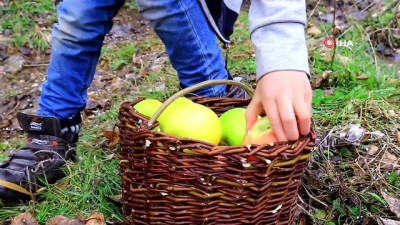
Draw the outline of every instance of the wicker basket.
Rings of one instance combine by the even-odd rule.
[[[208,81],[180,91],[165,101],[162,107],[155,113],[151,119],[135,111],[132,107],[144,98],[139,98],[132,102],[126,102],[121,105],[119,114],[120,144],[119,156],[120,160],[120,170],[122,181],[122,194],[123,210],[126,224],[227,224],[231,225],[242,224],[292,224],[297,208],[297,196],[302,176],[314,145],[315,135],[312,131],[309,136],[301,138],[296,142],[257,146],[217,146],[197,140],[180,138],[160,132],[151,131],[158,125],[156,120],[165,106],[178,97],[204,86],[224,83],[237,85],[243,88],[252,96],[252,90],[240,83],[223,81]],[[205,98],[195,97],[193,101],[207,106],[219,114],[224,112],[233,107],[240,107],[247,106],[250,100],[225,98]],[[182,151],[189,148],[192,152]]]

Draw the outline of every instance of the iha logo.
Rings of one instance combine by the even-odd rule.
[[[335,44],[338,47],[345,47],[352,50],[353,44],[351,40],[345,40],[335,39],[334,37],[330,36],[324,38],[324,45],[325,47],[330,49],[335,47]]]

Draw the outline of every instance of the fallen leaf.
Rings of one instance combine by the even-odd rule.
[[[330,74],[331,76],[332,71],[324,71],[321,75],[317,76],[312,84],[312,88],[315,89],[321,86],[322,83],[328,80],[329,80]]]
[[[397,218],[400,219],[400,199],[395,198],[387,194],[385,191],[381,190],[381,194],[382,196],[388,204],[392,212],[396,214]]]
[[[378,223],[378,225],[400,225],[400,222],[399,221],[395,221],[390,219],[386,219],[379,217],[380,218],[376,219]]]
[[[94,213],[86,219],[86,224],[84,225],[106,225],[105,218],[104,220],[104,215],[102,213],[96,212]]]
[[[380,148],[374,145],[370,145],[368,148],[367,154],[372,155],[376,155],[378,153],[379,149]]]
[[[332,54],[330,54],[323,52],[325,53],[321,53],[322,59],[326,62],[332,62]]]
[[[116,77],[112,80],[111,87],[112,91],[117,91],[121,89],[123,80],[121,78],[117,77]]]
[[[134,56],[133,54],[132,61],[132,62],[134,66],[138,66],[139,68],[143,68],[144,64],[144,63],[141,56],[139,54],[139,56],[135,54]]]
[[[12,218],[11,223],[10,225],[38,225],[38,223],[34,216],[32,214],[28,213],[22,213]]]
[[[119,141],[119,136],[118,131],[116,128],[115,131],[103,131],[104,138],[105,137],[108,141],[109,142],[108,145],[109,147],[113,147],[117,145]]]
[[[311,35],[312,36],[318,36],[322,33],[320,29],[315,26],[311,26],[311,27],[307,29],[307,34]]]
[[[46,225],[85,225],[85,224],[82,220],[78,219],[74,219],[59,215],[49,219],[46,223]]]
[[[122,194],[118,194],[120,195],[110,196],[105,196],[112,201],[112,202],[120,204],[123,204],[122,198]]]
[[[364,75],[360,75],[355,78],[358,80],[367,80],[368,78],[368,76]]]
[[[397,143],[400,148],[400,128],[398,128],[396,136],[397,140]]]
[[[387,84],[388,83],[395,84],[399,84],[400,82],[398,79],[390,78],[386,79]]]
[[[55,184],[57,187],[58,188],[61,190],[63,190],[69,185],[70,181],[70,180],[65,178],[63,179],[58,180]]]
[[[115,154],[113,153],[111,154],[109,154],[104,157],[104,160],[107,161],[111,160],[115,158]]]
[[[381,168],[390,170],[394,168],[392,167],[395,167],[397,163],[395,162],[398,160],[396,156],[396,155],[393,154],[387,151],[383,154],[381,161]]]

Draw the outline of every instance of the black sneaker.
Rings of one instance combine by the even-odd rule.
[[[26,146],[11,153],[8,159],[0,165],[0,199],[11,200],[20,200],[29,199],[36,190],[38,190],[43,183],[40,183],[43,177],[49,182],[53,182],[55,179],[60,178],[61,173],[58,169],[65,164],[67,160],[73,160],[75,157],[75,144],[79,138],[77,133],[68,131],[61,133],[60,121],[54,117],[48,117],[29,115],[18,112],[18,120],[23,130],[28,133]],[[80,125],[81,117],[74,120],[79,122]]]
[[[222,97],[233,98],[245,98],[245,99],[249,98],[249,97],[245,90],[237,86],[229,85],[227,87],[227,91],[225,95]],[[236,77],[234,78],[231,79],[237,82],[241,82],[242,78],[240,77]]]

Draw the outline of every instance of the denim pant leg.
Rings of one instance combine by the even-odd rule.
[[[119,9],[123,4],[125,0],[64,0],[57,7],[58,23],[53,26],[51,44],[51,54],[47,80],[43,83],[41,97],[40,95],[38,114],[41,115],[54,116],[63,119],[78,113],[85,107],[87,98],[87,90],[92,81],[100,54],[105,35],[109,32],[112,26],[112,19],[117,13]]]
[[[219,49],[217,38],[209,24],[197,0],[137,0],[139,11],[145,20],[149,20],[155,31],[164,44],[172,65],[177,71],[180,82],[185,88],[203,81],[217,79],[228,79],[228,74],[225,68],[225,61],[220,48]],[[210,87],[197,91],[196,94],[206,96],[220,96],[226,93],[226,85],[219,85]]]

